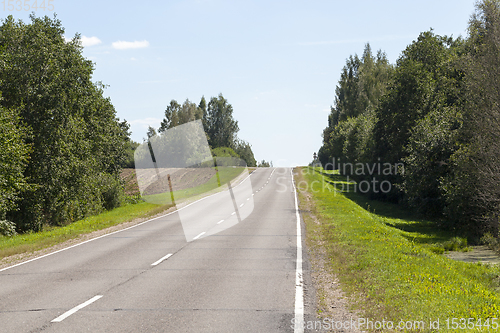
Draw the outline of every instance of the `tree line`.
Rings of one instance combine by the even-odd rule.
[[[122,198],[121,182],[119,177],[120,165],[124,161],[126,148],[129,143],[129,124],[116,118],[116,111],[108,98],[103,97],[104,84],[92,82],[93,63],[82,56],[82,48],[79,34],[67,43],[64,37],[64,29],[58,19],[40,18],[31,15],[31,21],[28,25],[9,16],[0,28],[0,219],[14,221],[17,231],[39,230],[45,225],[61,225],[120,205]]]
[[[323,144],[318,153],[318,158],[325,167],[338,169],[359,183],[364,181],[389,185],[384,188],[364,187],[371,198],[395,202],[409,206],[422,214],[433,218],[439,226],[460,232],[476,240],[487,232],[498,237],[500,216],[500,0],[483,0],[476,3],[476,9],[470,18],[467,38],[455,38],[436,35],[432,30],[421,33],[402,53],[395,64],[390,64],[382,51],[374,56],[368,43],[361,57],[351,55],[342,71],[335,93],[335,100],[328,118],[328,125],[323,132]]]
[[[214,156],[225,157],[238,157],[245,161],[248,167],[255,167],[257,164],[250,144],[247,142],[238,138],[237,134],[239,130],[238,122],[233,118],[233,106],[220,94],[216,97],[211,97],[208,103],[203,95],[198,105],[186,99],[182,105],[175,100],[172,100],[165,110],[163,119],[158,130],[150,126],[147,133],[146,141],[155,135],[161,134],[171,128],[196,120],[201,120],[206,134],[208,143]]]

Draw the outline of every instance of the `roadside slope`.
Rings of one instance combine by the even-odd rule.
[[[328,267],[338,278],[344,292],[351,297],[350,303],[352,307],[359,310],[361,317],[370,318],[374,321],[392,321],[395,327],[401,322],[419,326],[421,331],[430,331],[430,323],[439,319],[440,331],[454,328],[452,318],[463,318],[469,328],[474,324],[474,328],[486,328],[485,323],[492,326],[499,316],[500,298],[497,291],[499,271],[495,266],[457,262],[432,252],[424,241],[438,236],[419,233],[419,226],[425,225],[425,221],[400,218],[382,213],[375,214],[361,207],[357,202],[365,201],[368,207],[375,204],[356,193],[341,189],[346,180],[332,172],[320,169],[300,168],[298,188],[304,201],[306,195],[313,203],[312,211],[318,222],[306,222],[307,234],[310,242],[316,242],[326,254]],[[398,208],[393,205],[385,205],[386,209],[396,212]]]

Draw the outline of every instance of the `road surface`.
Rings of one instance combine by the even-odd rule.
[[[0,332],[293,332],[292,325],[295,316],[300,315],[302,282],[305,278],[304,312],[306,320],[314,319],[313,301],[308,288],[308,262],[301,264],[303,272],[297,272],[298,239],[296,201],[290,168],[261,168],[250,175],[253,210],[239,223],[234,222],[235,214],[223,202],[217,202],[217,195],[196,202],[184,208],[182,216],[201,221],[192,233],[198,234],[187,241],[178,211],[20,265],[0,270]],[[216,228],[226,222],[234,225],[218,232]],[[202,231],[203,227],[207,228],[206,233],[196,238]]]

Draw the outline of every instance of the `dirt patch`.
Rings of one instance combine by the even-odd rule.
[[[137,182],[136,173],[134,168],[127,168],[122,170],[120,177],[124,184],[124,188],[125,194],[130,196],[139,195],[140,193],[139,187]]]
[[[124,182],[125,192],[129,195],[133,195],[140,194],[139,185],[146,187],[144,191],[143,195],[161,194],[170,191],[168,180],[168,176],[169,174],[173,191],[181,190],[196,187],[204,184],[210,180],[215,174],[215,170],[211,168],[162,168],[152,169],[141,169],[138,177],[135,169],[122,169],[121,177]]]
[[[169,175],[173,191],[177,191],[202,185],[209,181],[215,174],[215,170],[210,168],[168,168],[170,169],[159,168],[157,174],[155,169],[149,170],[140,176],[144,177],[138,181],[144,180],[146,184],[150,183],[144,191],[143,195],[149,195],[165,193],[170,191],[169,186],[168,177]]]
[[[447,257],[451,259],[466,262],[478,262],[492,264],[500,264],[500,257],[497,253],[490,249],[486,246],[475,246],[471,251],[465,252],[459,252],[455,251],[444,254]]]

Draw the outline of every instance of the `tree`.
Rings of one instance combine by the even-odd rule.
[[[208,142],[212,148],[225,147],[234,148],[237,137],[237,133],[239,129],[237,121],[233,117],[233,108],[223,96],[221,93],[218,97],[212,97],[209,102],[204,123],[205,123],[205,131],[208,137]]]
[[[360,115],[375,110],[378,106],[382,96],[385,94],[388,81],[389,81],[393,68],[389,63],[386,54],[379,49],[375,58],[372,54],[370,44],[366,44],[358,71],[358,97],[355,104],[355,115]]]
[[[140,144],[130,139],[131,132],[130,131],[130,126],[126,120],[119,123],[123,136],[126,143],[125,146],[125,154],[124,159],[120,162],[120,167],[125,168],[134,168],[135,164],[134,159],[134,154],[135,150]]]
[[[198,104],[198,109],[199,107],[202,117],[201,115],[201,120],[203,124],[203,128],[204,128],[206,132],[207,126],[207,102],[205,98],[205,96],[201,96],[200,104]]]
[[[93,63],[82,56],[82,48],[79,34],[67,43],[64,38],[64,29],[58,19],[40,18],[31,15],[31,24],[26,24],[9,16],[3,23],[0,30],[0,90],[3,94],[2,106],[9,110],[17,110],[22,122],[27,127],[27,134],[24,140],[32,148],[24,174],[35,190],[26,192],[19,202],[19,209],[8,214],[20,230],[39,230],[43,224],[64,224],[94,213],[117,206],[120,202],[121,188],[119,176],[120,164],[125,155],[126,135],[116,116],[116,112],[109,99],[103,97],[104,84],[91,82]]]
[[[272,167],[272,162],[268,162],[264,160],[263,159],[260,163],[259,161],[258,167]]]
[[[251,146],[248,142],[241,140],[237,140],[235,146],[235,151],[239,156],[239,157],[245,161],[248,167],[254,167],[257,165]]]
[[[455,40],[450,38],[435,35],[431,30],[420,34],[417,40],[407,47],[399,59],[387,92],[376,110],[377,121],[374,128],[375,148],[373,152],[372,161],[379,159],[384,163],[395,165],[402,162],[408,155],[408,150],[405,148],[409,143],[413,127],[432,110],[447,110],[458,106],[461,101],[459,92],[460,80],[462,75],[455,65],[454,61],[461,48],[461,39]],[[379,193],[380,196],[396,201],[403,199],[403,192],[401,186],[393,186],[390,194]],[[398,173],[380,177],[380,181],[388,181],[392,184],[403,184],[402,174]]]
[[[150,139],[156,135],[157,135],[157,133],[156,129],[151,126],[148,126],[147,135],[147,139],[143,139],[146,141],[150,141],[148,140]]]
[[[6,213],[17,209],[17,202],[24,191],[29,190],[29,185],[25,179],[24,172],[29,158],[30,146],[24,143],[24,139],[27,134],[25,129],[21,127],[17,113],[12,110],[7,110],[0,107],[0,202],[0,220],[5,219]]]
[[[165,116],[161,123],[160,127],[157,131],[161,133],[179,124],[179,119],[178,115],[180,111],[180,106],[177,101],[173,100],[171,100],[170,105],[166,108],[165,112]],[[148,138],[150,138],[149,134],[148,134]],[[148,133],[149,133],[150,128],[149,130],[148,128]]]
[[[366,44],[361,60],[357,55],[349,57],[342,71],[340,79],[336,88],[335,103],[328,118],[328,125],[323,132],[323,145],[318,152],[318,157],[323,166],[330,167],[334,158],[353,163],[360,162],[368,162],[371,157],[373,142],[373,130],[376,119],[374,112],[384,94],[393,68],[389,63],[386,56],[382,51],[377,51],[377,57],[373,57],[370,45]]]
[[[466,229],[473,235],[477,237],[485,232],[489,232],[498,237],[499,233],[500,209],[500,84],[500,0],[483,0],[476,3],[476,12],[472,15],[469,25],[468,53],[462,65],[466,70],[465,81],[466,87],[464,121],[465,132],[470,139],[468,143],[464,145],[451,157],[456,171],[449,176],[445,184],[447,207],[446,212],[449,218],[457,222],[462,229]]]
[[[357,116],[357,112],[358,108],[356,106],[358,100],[359,90],[359,68],[361,64],[361,61],[357,55],[349,57],[342,71],[338,86],[336,87],[335,106],[335,111],[333,111],[339,115],[337,117],[339,121],[345,120],[349,117]]]
[[[433,109],[422,119],[418,120],[416,124],[411,130],[409,141],[405,148],[407,155],[403,160],[405,164],[405,172],[403,176],[402,188],[405,194],[407,202],[419,212],[427,216],[442,217],[446,206],[446,200],[445,181],[454,170],[454,164],[450,159],[460,148],[464,144],[463,127],[463,112],[457,108],[444,107]]]
[[[190,102],[188,98],[181,106],[174,100],[171,101],[170,104],[165,111],[165,117],[162,121],[158,132],[162,133],[168,129],[172,128],[179,125],[187,123],[191,121],[198,120],[203,118],[203,111],[201,108],[197,107],[195,103]]]

